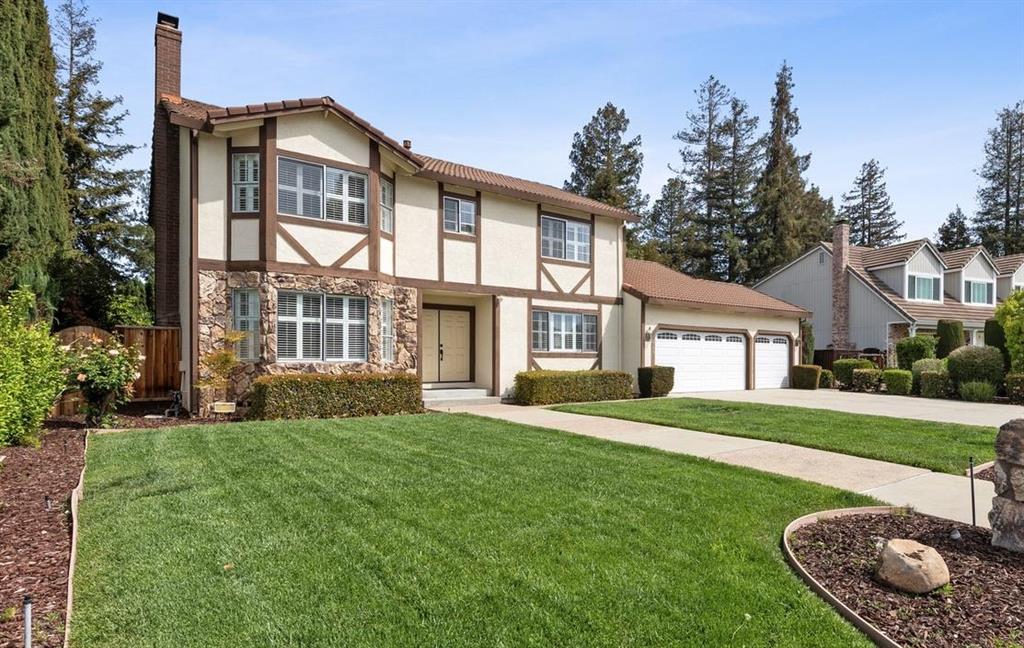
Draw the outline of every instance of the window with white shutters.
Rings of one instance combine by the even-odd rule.
[[[532,347],[534,351],[545,351],[596,352],[598,345],[598,337],[597,316],[580,313],[565,313],[542,311],[534,311],[532,315]]]
[[[323,180],[323,166],[301,162],[287,158],[278,157],[278,213],[316,218],[322,218]]]
[[[550,347],[548,313],[544,311],[534,311],[532,314],[532,349],[535,351],[548,351]]]
[[[367,225],[367,179],[365,175],[326,166],[325,171],[326,182],[325,201],[325,212],[326,219],[360,225]]]
[[[365,298],[344,296],[281,292],[278,296],[278,360],[366,361],[367,356],[367,311]]]
[[[380,227],[383,232],[390,233],[394,233],[394,210],[395,192],[394,183],[382,177],[380,184],[380,196],[381,214]]]
[[[393,362],[395,354],[394,325],[393,318],[394,304],[393,300],[385,298],[381,302],[381,340],[382,348],[381,350],[382,360],[386,362]]]
[[[232,292],[233,324],[233,329],[246,335],[236,345],[236,354],[241,361],[255,361],[259,359],[259,307],[258,294],[255,289],[237,289]]]
[[[476,212],[476,204],[474,200],[445,196],[443,200],[444,215],[443,222],[444,230],[448,232],[467,234],[471,235],[475,234]]]
[[[547,216],[541,216],[541,255],[545,257],[575,261],[589,264],[591,256],[591,225],[587,223]]]
[[[260,178],[259,159],[259,153],[232,154],[232,212],[240,213],[258,212],[260,207],[259,182]]]

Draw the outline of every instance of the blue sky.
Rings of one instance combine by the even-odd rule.
[[[626,110],[632,133],[643,136],[645,159],[642,187],[655,198],[678,158],[678,144],[671,136],[685,125],[685,111],[694,107],[694,89],[712,73],[749,103],[766,128],[774,74],[784,59],[793,66],[802,131],[797,140],[800,151],[813,153],[808,178],[838,200],[865,161],[874,156],[886,167],[890,194],[909,237],[930,236],[956,203],[973,213],[983,139],[998,109],[1024,98],[1024,2],[855,2],[463,3],[189,2],[165,0],[158,2],[91,2],[91,12],[97,19],[103,91],[122,95],[131,114],[126,125],[127,140],[147,146],[151,133],[154,23],[157,10],[180,16],[183,35],[183,95],[223,106],[329,94],[397,139],[412,138],[415,151],[557,185],[569,175],[568,156],[572,136],[606,100]],[[133,165],[148,165],[148,147],[134,156]]]

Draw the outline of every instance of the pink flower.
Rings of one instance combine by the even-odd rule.
[[[83,382],[87,379],[87,375],[84,373],[78,373],[77,378],[78,382]]]
[[[115,349],[111,349],[107,352],[111,356],[117,356],[119,355],[119,351]]]

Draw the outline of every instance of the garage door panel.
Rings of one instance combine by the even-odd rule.
[[[755,336],[755,389],[783,388],[789,387],[789,370],[791,354],[789,338],[783,336]]]
[[[675,367],[675,382],[672,392],[689,392],[744,389],[746,385],[746,340],[741,336],[708,332],[677,332],[661,331],[655,338],[655,358],[658,365]]]

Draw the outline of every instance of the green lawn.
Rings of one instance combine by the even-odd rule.
[[[819,409],[689,398],[664,398],[660,399],[569,405],[553,408],[562,411],[623,419],[700,431],[786,443],[914,466],[963,476],[972,455],[977,463],[994,460],[995,428],[846,413]]]
[[[785,524],[806,512],[870,503],[866,497],[777,476],[677,455],[469,416],[441,414],[356,420],[253,423],[97,435],[90,439],[71,629],[73,646],[438,646],[869,645],[865,639],[799,582],[782,560],[778,542]]]

